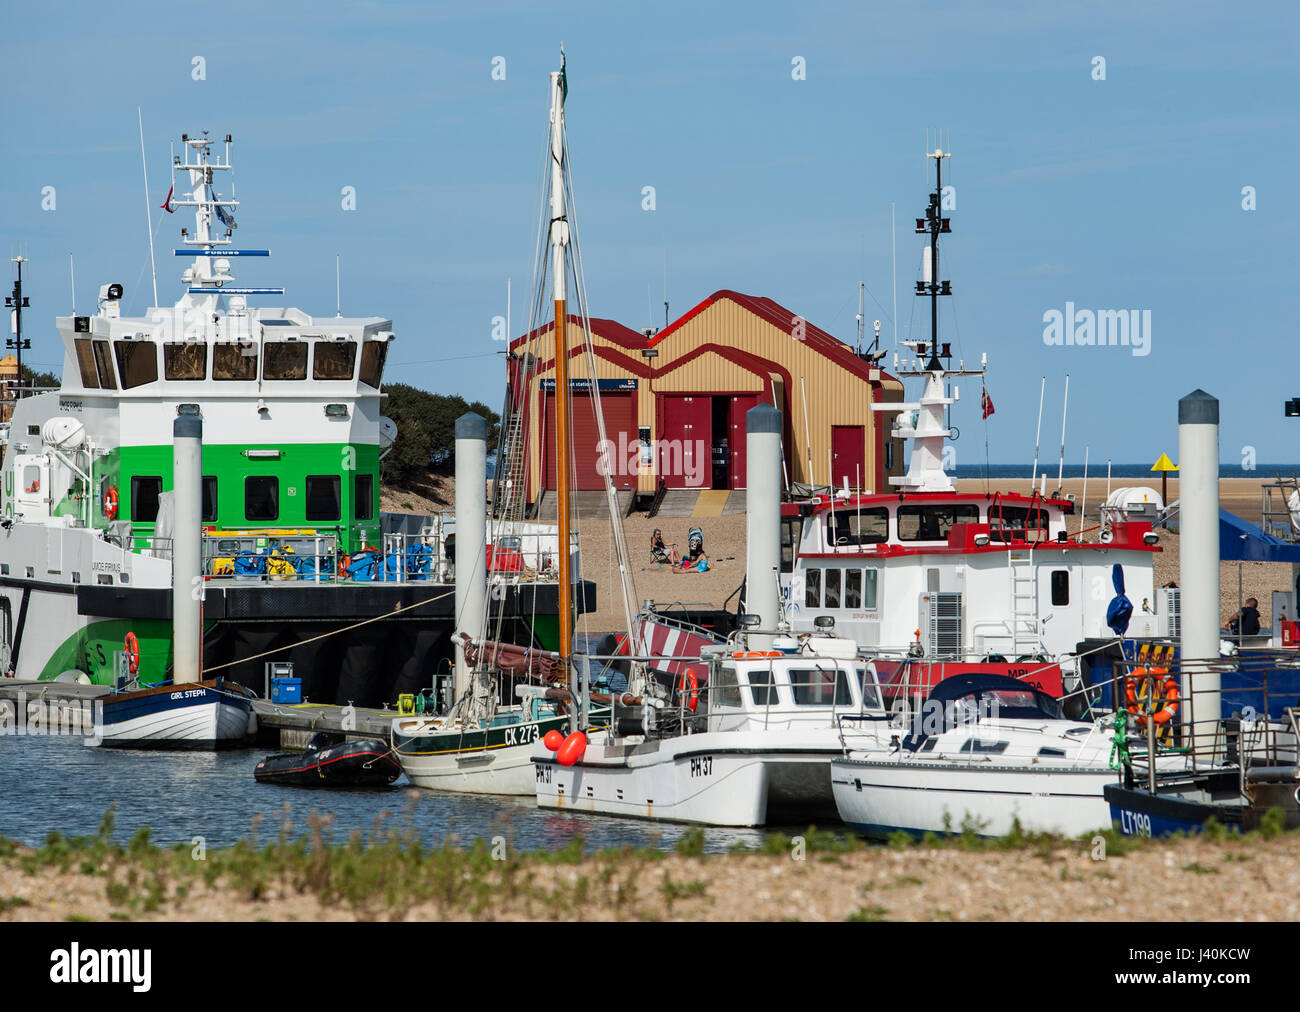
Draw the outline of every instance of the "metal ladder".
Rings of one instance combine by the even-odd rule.
[[[1012,659],[1040,649],[1037,566],[1034,561],[1032,547],[1022,550],[1008,550],[1009,591],[1010,597]]]
[[[524,434],[524,416],[522,411],[516,411],[512,415],[502,441],[498,460],[502,466],[498,474],[506,480],[496,482],[497,507],[494,512],[498,520],[515,521],[524,519],[525,496],[527,456]]]

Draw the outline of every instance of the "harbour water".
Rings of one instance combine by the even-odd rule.
[[[107,750],[85,746],[81,738],[62,736],[0,736],[0,766],[6,786],[0,796],[0,836],[36,847],[53,831],[66,836],[94,835],[110,805],[115,805],[114,839],[124,843],[142,826],[149,826],[151,840],[157,845],[192,844],[200,836],[209,849],[252,838],[254,816],[261,815],[256,838],[262,844],[276,839],[287,819],[292,839],[309,833],[308,817],[314,810],[335,817],[329,831],[332,842],[345,843],[354,829],[369,834],[379,824],[394,828],[413,827],[428,847],[451,840],[465,846],[480,838],[504,837],[509,847],[522,851],[562,850],[580,836],[587,851],[628,846],[671,849],[688,826],[538,810],[533,799],[448,794],[407,788],[405,776],[387,791],[314,790],[254,783],[252,769],[264,752],[251,749],[217,752],[160,752]],[[705,828],[705,852],[723,853],[739,842],[756,847],[764,838],[763,831]]]

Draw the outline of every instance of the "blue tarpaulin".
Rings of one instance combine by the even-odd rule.
[[[1259,527],[1221,508],[1219,525],[1220,557],[1222,561],[1250,561],[1300,563],[1300,544],[1293,544],[1265,532]]]
[[[1109,604],[1106,618],[1107,624],[1118,636],[1123,636],[1129,625],[1133,610],[1133,605],[1125,594],[1125,584],[1122,567],[1119,563],[1115,563],[1112,570],[1112,580],[1116,595]]]

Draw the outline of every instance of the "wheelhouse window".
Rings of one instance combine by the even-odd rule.
[[[100,387],[104,389],[118,389],[109,349],[109,342],[105,340],[94,340],[92,343],[93,347],[94,359]]]
[[[739,683],[735,669],[727,667],[720,667],[712,681],[710,696],[713,705],[739,707],[742,703]]]
[[[245,519],[252,521],[274,521],[278,519],[278,478],[271,476],[250,476],[245,479]]]
[[[852,706],[852,696],[846,672],[838,668],[791,668],[788,672],[795,704],[811,706]]]
[[[813,568],[805,571],[805,607],[818,609],[821,605],[821,570]]]
[[[847,569],[844,575],[844,608],[849,609],[859,609],[861,605],[861,593],[862,571],[858,569]]]
[[[214,380],[229,380],[244,381],[257,380],[257,348],[254,344],[219,343],[213,346],[213,359],[212,374]]]
[[[319,341],[315,343],[313,357],[313,380],[352,380],[356,357],[356,341]]]
[[[168,381],[180,381],[205,380],[207,373],[207,344],[199,342],[169,342],[163,344],[164,376]]]
[[[855,510],[838,510],[827,520],[829,539],[832,545],[855,545],[883,543],[888,540],[889,518],[889,510],[883,507],[874,507],[869,509]]]
[[[89,389],[99,389],[99,383],[92,343],[89,339],[75,339],[74,344],[82,385]]]
[[[151,341],[117,341],[114,346],[123,389],[129,389],[157,381],[158,375],[157,345]]]
[[[202,476],[202,489],[201,518],[203,523],[215,523],[218,519],[218,480],[216,476]]]
[[[769,669],[755,669],[747,673],[752,700],[755,706],[774,706],[778,704],[778,695],[774,680],[773,672]]]
[[[1000,541],[1016,540],[1027,538],[1038,540],[1046,537],[1049,517],[1046,509],[1036,506],[1032,508],[1028,507],[1007,506],[995,502],[989,509],[988,518],[992,539]]]
[[[883,709],[883,703],[878,682],[872,668],[863,666],[857,669],[857,673],[864,707]]]
[[[785,573],[793,573],[794,566],[795,550],[801,535],[803,521],[801,517],[790,517],[781,519],[781,551],[780,572]]]
[[[354,479],[354,499],[353,504],[354,512],[356,520],[371,520],[374,516],[373,487],[373,475],[357,473]]]
[[[1069,591],[1069,570],[1056,570],[1051,573],[1050,579],[1051,593],[1051,602],[1054,607],[1061,607],[1068,606],[1070,598]]]
[[[899,539],[903,541],[942,541],[947,539],[949,530],[956,523],[977,523],[979,519],[979,507],[974,504],[949,504],[931,505],[900,505],[897,511]]]
[[[301,341],[265,341],[263,348],[263,379],[268,381],[273,380],[306,380],[308,345]]]
[[[863,608],[867,610],[875,610],[877,606],[877,587],[879,571],[873,568],[863,570]]]
[[[305,519],[309,521],[337,521],[341,518],[340,477],[336,475],[306,477],[306,496]]]
[[[39,465],[26,465],[23,471],[23,485],[24,491],[28,494],[36,494],[41,492],[40,482],[41,474],[41,469]]]
[[[829,568],[825,572],[824,608],[839,608],[841,604],[841,583],[842,571],[837,568]]]
[[[361,381],[374,388],[380,388],[388,346],[388,341],[366,341],[363,345],[360,374]]]
[[[158,476],[132,476],[131,481],[131,518],[132,522],[155,523],[159,510],[159,498],[162,491],[162,478]]]

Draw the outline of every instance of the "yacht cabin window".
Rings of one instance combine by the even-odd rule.
[[[268,381],[275,380],[306,380],[308,345],[301,341],[265,341],[263,348],[263,379]]]
[[[856,545],[884,543],[888,539],[889,521],[889,509],[882,507],[875,507],[866,509],[853,509],[837,510],[827,518],[829,541],[832,545]]]
[[[979,507],[975,504],[954,504],[902,505],[897,509],[898,536],[901,541],[946,541],[951,527],[958,523],[977,523],[979,519]]]
[[[356,341],[317,341],[314,346],[313,359],[313,380],[352,380],[356,357]]]
[[[164,374],[166,381],[180,381],[205,380],[207,373],[207,344],[200,342],[169,342],[163,344]]]
[[[157,381],[158,374],[157,346],[153,341],[117,341],[114,346],[123,389],[129,389]]]

